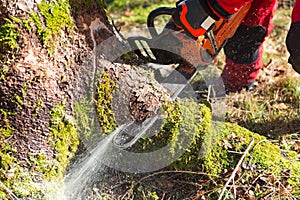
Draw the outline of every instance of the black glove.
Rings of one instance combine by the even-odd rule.
[[[292,66],[294,70],[300,74],[300,22],[296,22],[292,23],[287,36],[286,41],[287,48],[290,54],[289,61],[289,62]]]
[[[206,0],[187,0],[183,1],[178,1],[176,9],[172,17],[174,22],[179,28],[183,28],[186,34],[192,37],[196,38],[204,33],[211,28],[215,21],[219,20],[219,16],[223,18],[228,18],[232,16],[225,11],[217,4],[215,0],[209,0],[210,2]]]

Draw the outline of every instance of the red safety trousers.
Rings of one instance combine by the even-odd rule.
[[[299,0],[295,0],[297,1],[295,2],[292,14],[292,23],[299,22],[300,22],[300,2]]]
[[[223,80],[226,90],[230,92],[236,92],[247,86],[254,81],[263,65],[262,59],[263,47],[263,42],[273,29],[272,19],[276,8],[277,8],[277,0],[255,0],[251,1],[223,0],[217,0],[220,6],[229,13],[234,13],[245,4],[251,2],[251,7],[247,15],[243,21],[240,27],[242,27],[231,40],[228,45],[225,46],[226,62],[224,69],[221,76]],[[258,35],[256,30],[261,30]],[[250,51],[247,49],[253,49]]]

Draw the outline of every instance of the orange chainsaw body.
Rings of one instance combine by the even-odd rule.
[[[148,15],[147,26],[152,37],[151,39],[140,36],[128,38],[130,45],[139,57],[150,62],[162,64],[169,64],[179,62],[188,63],[195,67],[202,66],[207,66],[218,54],[225,44],[227,40],[233,36],[244,18],[247,14],[252,4],[248,4],[243,7],[235,14],[230,18],[225,20],[221,19],[215,22],[212,29],[195,39],[188,36],[184,33],[183,29],[179,31],[168,30],[168,29],[159,34],[154,25],[154,20],[157,16],[164,15],[172,15],[175,9],[176,8],[169,8],[163,7],[155,9]],[[171,43],[168,41],[174,41],[174,38],[176,42]],[[142,52],[146,52],[146,57]],[[149,45],[146,48],[144,44]],[[142,49],[138,48],[142,45]],[[151,55],[154,55],[154,59]]]

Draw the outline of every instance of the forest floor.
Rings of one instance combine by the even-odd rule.
[[[300,75],[296,73],[288,63],[288,59],[289,55],[285,45],[285,39],[289,28],[290,22],[291,8],[278,8],[273,19],[274,29],[264,43],[264,52],[263,57],[264,65],[257,78],[253,89],[249,91],[244,90],[240,92],[227,94],[227,114],[226,121],[236,123],[254,132],[259,133],[273,139],[275,141],[286,143],[286,148],[299,151],[300,130],[299,126],[300,122],[299,116],[300,112]],[[142,0],[132,3],[128,1],[126,5],[121,1],[114,0],[112,4],[108,4],[108,12],[114,21],[116,26],[122,31],[127,32],[134,30],[138,30],[145,26],[148,13],[153,9],[162,6],[173,6],[175,1],[170,0],[151,2]],[[224,54],[221,52],[216,63],[217,67],[222,70],[225,63]],[[160,19],[159,23],[163,25],[167,22],[168,18]]]
[[[300,158],[300,120],[299,116],[300,112],[300,76],[294,72],[292,68],[287,61],[289,56],[285,45],[285,38],[289,27],[291,10],[290,8],[281,9],[277,10],[273,20],[275,27],[271,34],[266,40],[264,44],[264,65],[256,81],[253,89],[249,91],[242,90],[241,92],[228,94],[226,98],[227,104],[226,121],[237,124],[259,134],[266,136],[273,144],[277,145],[283,150],[292,150],[298,153],[298,161]],[[125,4],[120,0],[116,0],[108,5],[108,12],[114,21],[115,25],[122,31],[132,30],[136,28],[145,27],[146,19],[149,12],[154,8],[164,5],[173,5],[174,1],[170,0],[152,2],[141,0]],[[205,182],[204,173],[200,179],[199,174],[195,174],[194,180],[190,180],[191,176],[189,176],[185,179],[186,172],[178,173],[166,172],[161,174],[157,173],[146,177],[140,177],[140,181],[145,180],[160,182],[168,191],[168,185],[163,185],[171,175],[175,184],[178,184],[177,190],[183,190],[183,186],[200,187]],[[116,185],[112,188],[120,188],[125,187],[127,191],[121,198],[122,200],[131,195],[130,182],[125,181],[120,185]],[[165,199],[164,196],[158,197],[150,192],[139,186],[138,190],[143,193],[145,199]],[[224,55],[220,53],[217,64],[221,70],[224,65]],[[271,174],[262,174],[258,181],[264,181],[272,179]],[[249,194],[245,199],[255,199],[253,195]],[[281,199],[275,196],[265,195],[271,199]],[[296,199],[291,195],[287,195],[286,199]],[[201,199],[196,197],[190,197],[186,196],[186,199]],[[278,191],[270,186],[269,191]],[[161,19],[163,25],[168,19]],[[155,179],[155,175],[161,175],[160,178]],[[122,179],[120,173],[117,179]],[[239,187],[246,187],[241,184]],[[224,180],[229,177],[223,177]]]

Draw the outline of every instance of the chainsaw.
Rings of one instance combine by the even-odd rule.
[[[164,65],[179,63],[178,67],[160,84],[167,89],[172,99],[175,99],[192,80],[196,76],[198,69],[204,68],[211,63],[215,59],[226,43],[227,40],[233,36],[243,19],[249,11],[251,4],[247,4],[237,13],[227,20],[220,19],[214,23],[213,27],[204,34],[195,39],[188,36],[181,31],[182,30],[177,31],[164,28],[160,34],[155,26],[155,21],[158,17],[163,15],[172,16],[176,8],[162,7],[158,8],[150,12],[147,19],[147,27],[151,37],[150,38],[141,36],[128,37],[127,40],[130,46],[136,55],[144,61],[148,63],[154,63]],[[140,138],[144,135],[147,131],[160,117],[155,116],[142,121],[134,121],[126,125],[122,125],[119,134],[116,134],[113,141],[116,146],[123,149],[129,148]],[[183,76],[178,81],[178,71]]]
[[[233,36],[243,19],[249,11],[251,4],[247,4],[237,13],[230,18],[225,20],[224,19],[220,19],[214,23],[213,27],[204,34],[195,39],[191,38],[184,34],[183,30],[176,31],[165,28],[160,34],[155,26],[155,19],[160,16],[165,15],[172,16],[176,8],[162,7],[156,9],[150,12],[147,19],[147,27],[150,34],[151,38],[147,38],[142,36],[127,37],[127,41],[138,57],[148,62],[161,64],[182,63],[189,64],[195,67],[200,66],[204,67],[211,63],[225,45],[227,40]]]

